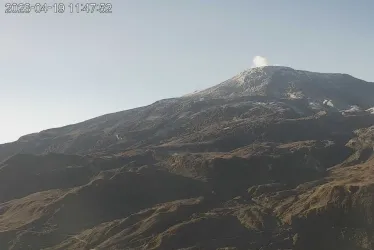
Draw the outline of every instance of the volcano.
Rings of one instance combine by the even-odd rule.
[[[344,74],[311,72],[278,66],[266,66],[249,69],[213,87],[177,98],[161,100],[147,106],[105,115],[79,123],[23,136],[14,142],[0,145],[0,249],[104,249],[219,249],[306,250],[325,249],[331,250],[374,249],[374,111],[374,84]]]

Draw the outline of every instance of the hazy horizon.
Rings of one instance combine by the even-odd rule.
[[[374,6],[374,2],[367,0],[356,2],[344,0],[301,2],[291,0],[279,2],[269,1],[209,1],[203,2],[196,0],[182,1],[162,0],[154,1],[112,0],[113,8],[113,14],[53,14],[0,14],[0,30],[3,35],[0,45],[0,110],[2,117],[0,144],[13,141],[24,135],[80,122],[102,115],[151,104],[157,100],[180,96],[218,84],[253,66],[253,59],[257,56],[264,56],[256,61],[260,65],[266,64],[286,66],[301,70],[330,73],[345,73],[366,81],[374,82],[374,74],[371,69],[371,62],[374,55],[372,26],[374,19],[371,12]]]

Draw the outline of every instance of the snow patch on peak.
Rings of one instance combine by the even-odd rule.
[[[303,93],[299,91],[297,92],[288,92],[287,95],[289,99],[303,99],[304,97]]]
[[[261,66],[263,67],[258,67],[250,68],[241,72],[233,78],[239,79],[244,77],[250,74],[264,74],[273,73],[277,71],[297,71],[292,68],[283,66]]]
[[[294,69],[288,67],[280,66],[264,66],[262,67],[251,68],[244,71],[235,76],[231,79],[229,80],[234,80],[238,86],[242,86],[246,85],[251,84],[250,88],[245,89],[250,92],[257,91],[261,89],[265,86],[271,81],[271,77],[277,72],[281,72],[283,74],[297,73]],[[255,83],[257,84],[252,84]]]
[[[322,109],[322,105],[320,103],[316,102],[309,102],[309,105],[311,109],[318,110]]]
[[[331,100],[324,100],[323,102],[323,106],[324,105],[331,107],[334,107],[334,105]]]
[[[370,113],[370,114],[374,114],[374,107],[367,109],[366,111]]]
[[[349,108],[351,109],[344,110],[344,112],[357,112],[361,111],[361,108],[360,107],[356,105],[353,105]]]
[[[359,106],[355,105],[351,105],[349,109],[343,110],[341,110],[341,112],[343,115],[348,114],[357,113],[362,111],[362,110]]]

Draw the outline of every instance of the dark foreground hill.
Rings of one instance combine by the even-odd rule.
[[[221,84],[206,90],[179,98],[160,101],[148,106],[103,116],[81,123],[25,136],[12,143],[0,145],[0,249],[194,249],[298,249],[355,250],[374,249],[374,113],[374,85],[343,74],[324,74],[299,71],[283,67],[266,67],[248,70]]]

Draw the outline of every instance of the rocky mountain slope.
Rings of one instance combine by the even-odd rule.
[[[96,153],[104,151],[119,152],[125,149],[154,146],[183,140],[186,142],[197,136],[195,132],[200,131],[205,134],[228,128],[230,123],[234,128],[246,124],[250,121],[257,122],[272,119],[293,119],[314,115],[320,111],[339,112],[344,114],[371,113],[374,106],[374,99],[372,95],[374,88],[374,84],[363,81],[344,74],[326,74],[300,71],[285,67],[273,66],[249,69],[226,81],[209,89],[180,98],[162,100],[148,106],[106,115],[80,123],[60,128],[51,129],[34,134],[24,136],[14,143],[0,145],[0,161],[18,153],[27,153],[38,154],[51,152],[73,154],[81,154]]]
[[[373,156],[374,142],[374,85],[344,74],[325,74],[294,70],[290,68],[270,66],[248,70],[212,88],[178,98],[162,100],[148,106],[107,115],[76,124],[21,137],[18,141],[0,146],[0,249],[232,249],[304,249],[355,250],[374,249],[374,160]]]

